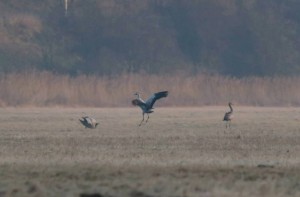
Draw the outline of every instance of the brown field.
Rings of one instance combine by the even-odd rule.
[[[137,126],[141,118],[141,111],[136,108],[29,108],[0,108],[1,129],[0,134],[0,196],[51,196],[55,197],[59,196],[124,197],[174,197],[189,196],[193,197],[234,196],[300,196],[300,108],[259,108],[235,106],[235,118],[231,129],[225,129],[225,125],[222,119],[227,107],[181,108],[157,108],[147,124],[140,127]],[[101,123],[97,129],[84,129],[77,119],[86,114],[93,116]]]

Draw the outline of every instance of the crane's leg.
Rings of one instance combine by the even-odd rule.
[[[149,119],[149,114],[146,115],[148,116],[146,122],[147,123]]]
[[[141,125],[144,120],[144,112],[143,114],[143,118],[139,125],[140,127]]]

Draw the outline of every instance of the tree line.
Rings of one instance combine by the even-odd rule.
[[[57,73],[65,73],[73,75],[84,74],[114,75],[124,73],[135,73],[166,74],[181,71],[193,73],[214,73],[239,77],[250,76],[295,75],[300,74],[300,13],[300,1],[292,0],[226,0],[130,0],[69,0],[68,12],[65,13],[63,0],[29,0],[25,1],[13,0],[2,0],[0,6],[0,72],[10,72],[32,70],[45,70]]]

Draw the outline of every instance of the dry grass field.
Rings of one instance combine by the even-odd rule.
[[[157,108],[147,124],[137,127],[141,117],[140,109],[136,108],[29,108],[0,108],[0,196],[10,197],[17,196],[24,197],[28,196],[105,197],[175,197],[262,196],[300,196],[300,108],[260,108],[235,106],[235,118],[230,129],[225,130],[225,123],[221,121],[225,112],[229,109],[225,107],[179,108]],[[91,115],[101,123],[96,129],[84,129],[77,119],[84,115]]]

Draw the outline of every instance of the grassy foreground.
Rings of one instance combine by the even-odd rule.
[[[231,129],[225,129],[225,125],[221,120],[228,107],[182,108],[157,108],[147,124],[137,127],[142,115],[138,108],[112,108],[108,109],[78,108],[28,108],[24,109],[6,108],[0,109],[1,128],[0,133],[0,196],[112,196],[150,197],[165,196],[300,196],[300,190],[300,149],[300,129],[299,125],[300,113],[300,108],[256,108],[236,106],[235,118]],[[92,130],[83,128],[77,119],[84,115],[91,115],[100,122],[99,128]]]

